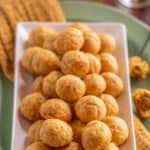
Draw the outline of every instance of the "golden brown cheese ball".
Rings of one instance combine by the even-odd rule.
[[[84,40],[85,40],[82,48],[80,49],[83,51],[95,54],[99,52],[100,51],[101,43],[99,37],[97,33],[90,31],[92,32],[85,32],[84,35]]]
[[[123,83],[120,77],[117,75],[113,73],[109,72],[105,72],[103,73],[102,74],[102,75],[106,82],[106,90],[105,91],[106,93],[111,95],[115,97],[119,96],[120,94],[123,90]]]
[[[60,99],[52,98],[54,99],[50,99],[42,104],[40,108],[40,112],[41,116],[45,119],[54,119],[52,118],[56,119],[54,118],[58,119],[68,122],[70,121],[72,117],[71,110],[69,104],[68,104],[62,100]]]
[[[115,98],[112,96],[108,94],[103,94],[102,93],[101,98],[105,104],[105,105],[107,109],[107,116],[109,116],[118,115],[119,111],[119,106]]]
[[[87,56],[87,55],[82,52],[78,51],[70,51],[66,53],[65,53],[61,61],[61,69],[64,74],[72,74],[76,75],[80,77],[84,77],[89,71],[89,60]]]
[[[119,149],[115,144],[111,142],[112,143],[108,144],[104,150],[119,150]]]
[[[49,119],[45,121],[44,121],[40,130],[40,138],[42,141],[44,143],[51,147],[61,147],[71,143],[73,138],[73,133],[71,127],[65,122],[58,119]]]
[[[20,107],[20,112],[22,116],[26,118],[26,119],[31,121],[35,121],[39,119],[40,119],[40,112],[39,112],[41,104],[44,102],[45,102],[45,98],[39,93],[34,93],[30,94],[24,97],[21,102]]]
[[[111,132],[107,125],[104,123],[103,122],[94,120],[87,124],[87,126],[83,129],[82,136],[82,145],[85,150],[104,150],[104,149],[111,141]]]
[[[35,142],[40,141],[40,129],[42,125],[42,123],[45,121],[41,120],[37,120],[39,121],[34,122],[30,127],[28,131],[28,137],[30,141],[31,142]]]
[[[74,141],[80,142],[81,141],[81,137],[83,129],[84,128],[86,124],[82,122],[79,120],[73,120],[70,124],[72,128],[73,132],[73,137]]]
[[[104,122],[108,125],[111,130],[112,134],[112,142],[113,142],[118,145],[120,145],[124,143],[127,139],[129,135],[129,130],[127,125],[125,121],[122,119],[118,117],[112,116],[108,117],[107,116],[104,120]]]
[[[57,95],[55,89],[56,82],[62,75],[62,73],[58,71],[54,71],[50,72],[47,76],[44,77],[42,87],[43,95],[48,98],[52,98],[57,97]]]
[[[101,52],[108,52],[113,53],[111,52],[115,51],[116,47],[116,42],[113,36],[109,34],[102,34],[100,35],[101,45]]]
[[[106,83],[102,76],[101,76],[97,74],[90,74],[86,75],[86,77],[84,78],[84,82],[86,86],[86,95],[91,95],[89,94],[99,96],[105,91],[106,87]]]
[[[78,118],[83,122],[88,122],[94,120],[100,120],[104,119],[104,116],[105,118],[107,112],[106,107],[103,101],[99,98],[98,97],[89,95],[90,96],[85,96],[81,98],[76,102],[75,107],[75,111]]]
[[[59,150],[83,150],[80,144],[76,142],[71,142],[70,144],[62,148],[56,149]]]
[[[87,55],[89,60],[89,64],[90,68],[89,66],[89,72],[87,73],[99,73],[101,70],[101,64],[98,58],[95,56],[89,53],[87,53]]]
[[[37,46],[42,47],[45,40],[49,35],[54,33],[55,31],[51,28],[44,26],[40,26],[33,28],[33,29],[30,34],[29,36],[29,40],[28,41],[30,46]]]
[[[100,54],[100,58],[102,67],[102,72],[112,72],[117,73],[119,69],[118,63],[115,57],[109,53],[104,53],[104,52]]]
[[[76,50],[80,50],[84,42],[84,40],[83,33],[79,30],[75,28],[71,27],[70,27],[66,29],[58,35],[54,42],[54,46],[55,52],[59,54],[63,54],[68,51]]]
[[[38,76],[33,82],[31,88],[32,93],[33,92],[37,92],[42,93],[42,89],[43,79],[45,77],[41,76]]]
[[[41,142],[36,142],[28,146],[25,150],[53,150]]]
[[[58,96],[62,99],[67,101],[68,102],[72,102],[70,103],[74,102],[80,98],[85,94],[86,88],[85,84],[84,83],[79,77],[72,75],[65,75],[63,76],[57,80],[56,85],[56,92]]]

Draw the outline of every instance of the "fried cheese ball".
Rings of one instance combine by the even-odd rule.
[[[54,48],[56,53],[59,54],[63,54],[68,51],[76,50],[80,50],[84,42],[84,40],[83,33],[79,30],[75,28],[71,27],[70,27],[66,29],[58,35],[54,42]]]
[[[105,118],[107,112],[106,107],[103,101],[98,97],[90,95],[86,96],[85,96],[81,98],[76,102],[75,107],[75,111],[77,116],[81,121],[87,123],[85,122],[89,122],[93,120],[101,120]]]
[[[56,149],[59,150],[83,150],[80,144],[76,142],[71,142],[70,144],[64,147]]]
[[[93,121],[92,121],[86,125],[87,126],[83,129],[82,136],[82,145],[85,150],[104,150],[104,149],[111,141],[111,132],[107,125],[104,123],[100,121],[95,120]]]
[[[116,42],[113,36],[109,34],[102,34],[98,37],[100,37],[101,43],[101,52],[108,52],[113,53],[111,52],[115,51],[116,47]]]
[[[81,141],[81,137],[83,129],[84,128],[86,124],[82,122],[79,120],[73,120],[70,124],[71,128],[72,126],[73,133],[73,137],[74,141],[80,142]]]
[[[104,150],[118,150],[120,149],[116,146],[117,145],[111,142],[109,145],[108,144]]]
[[[89,71],[89,60],[87,56],[87,55],[82,52],[78,51],[70,51],[66,53],[65,53],[61,61],[61,69],[64,74],[72,74],[76,75],[80,77],[84,77]]]
[[[37,46],[42,47],[45,40],[48,36],[55,33],[55,31],[51,28],[44,26],[40,26],[33,28],[33,29],[30,34],[29,36],[29,40],[28,41],[30,46]]]
[[[35,93],[37,92],[33,93],[32,93],[24,97],[21,102],[20,107],[20,112],[22,116],[28,120],[32,121],[36,121],[36,120],[40,119],[40,112],[39,112],[41,104],[44,102],[45,102],[45,98],[39,93]]]
[[[84,83],[79,77],[72,75],[65,75],[63,76],[57,80],[56,85],[56,92],[59,97],[64,100],[68,102],[72,102],[70,103],[74,102],[80,98],[85,94],[86,88],[85,84]]]
[[[28,131],[28,136],[29,140],[31,143],[35,142],[40,141],[40,129],[42,125],[42,123],[45,121],[43,120],[39,120],[35,122],[34,122],[30,127]]]
[[[91,31],[89,32],[85,32],[84,35],[84,43],[82,48],[81,49],[82,51],[91,53],[96,54],[100,51],[101,43],[98,35],[97,34],[97,33]]]
[[[107,116],[109,116],[118,115],[119,111],[119,106],[115,98],[112,96],[108,94],[103,94],[102,93],[101,98],[105,104],[105,105],[107,109]]]
[[[41,141],[51,147],[61,147],[71,143],[73,138],[73,133],[71,127],[65,122],[58,119],[49,119],[45,121],[44,121],[40,130],[40,137]]]
[[[32,93],[33,92],[37,92],[42,93],[42,89],[43,79],[45,77],[41,76],[38,76],[33,82],[31,88]]]
[[[36,142],[28,146],[25,150],[53,150],[41,142]]]
[[[84,78],[84,82],[86,86],[86,95],[92,95],[99,96],[105,91],[106,87],[106,83],[103,77],[97,74],[89,74]]]
[[[108,125],[111,130],[112,134],[112,142],[113,142],[118,145],[120,145],[124,143],[127,139],[129,135],[129,130],[127,125],[125,121],[122,119],[118,117],[112,116],[108,116],[110,117],[106,117],[104,120],[104,122]]]
[[[72,118],[71,109],[69,105],[70,104],[68,104],[64,101],[60,99],[55,98],[51,98],[53,99],[50,99],[43,103],[40,108],[40,112],[41,116],[45,119],[58,119],[68,122],[70,122],[71,118]]]
[[[62,75],[62,73],[58,71],[54,71],[50,72],[47,76],[45,76],[43,80],[42,87],[43,95],[48,98],[52,98],[57,97],[57,95],[55,89],[56,82]]]
[[[100,54],[100,59],[102,67],[102,70],[100,71],[105,72],[112,72],[117,73],[119,69],[118,63],[115,57],[109,53],[104,52]]]
[[[105,93],[109,94],[115,97],[119,96],[123,90],[123,83],[120,77],[117,75],[113,73],[109,72],[105,72],[101,74],[104,79],[105,79],[106,83],[106,88]]]

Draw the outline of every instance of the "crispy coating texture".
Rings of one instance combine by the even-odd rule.
[[[57,95],[55,89],[56,82],[62,75],[62,73],[58,71],[54,71],[50,72],[47,76],[44,77],[42,87],[43,95],[48,98],[52,98],[57,97]]]
[[[115,98],[112,96],[108,94],[103,94],[102,93],[101,98],[105,104],[105,105],[107,109],[107,116],[111,116],[118,115],[119,111],[119,106]]]
[[[106,52],[113,53],[111,52],[115,51],[116,47],[116,42],[113,36],[109,34],[101,34],[99,37],[101,41],[101,52]]]
[[[73,133],[71,127],[66,123],[65,122],[58,119],[49,119],[45,121],[44,121],[40,130],[40,137],[43,143],[44,143],[51,147],[61,147],[71,143],[73,138]]]
[[[102,75],[106,82],[106,90],[105,91],[106,93],[111,95],[115,97],[119,96],[123,90],[123,83],[120,77],[117,75],[113,73],[109,72],[106,72],[102,73]]]
[[[82,52],[78,51],[70,51],[66,53],[65,53],[61,61],[61,69],[64,74],[72,74],[76,75],[80,77],[84,77],[89,71],[89,61],[87,55]]]
[[[102,70],[100,71],[105,72],[112,72],[117,73],[119,69],[118,63],[115,57],[109,53],[104,52],[100,54],[100,59],[102,67]]]
[[[107,112],[106,107],[103,101],[98,97],[90,95],[86,96],[85,96],[81,98],[76,102],[75,107],[75,111],[78,118],[83,122],[89,122],[93,120],[100,120],[104,119],[104,116],[105,118]]]
[[[31,88],[31,92],[37,92],[42,93],[42,87],[43,79],[44,77],[42,76],[38,76],[33,82]]]
[[[119,148],[120,147],[116,146],[117,145],[111,142],[109,145],[108,144],[104,150],[119,150]]]
[[[146,78],[148,75],[150,71],[150,67],[147,61],[144,60],[140,57],[138,56],[134,56],[129,59],[129,64],[130,74],[131,78],[137,80],[141,80],[146,79]]]
[[[54,46],[55,52],[59,54],[63,54],[68,51],[76,50],[80,50],[84,42],[84,40],[83,33],[79,30],[75,28],[71,27],[70,27],[66,29],[58,35],[54,42]]]
[[[59,150],[83,150],[80,144],[76,142],[71,142],[70,144],[62,148],[56,149]]]
[[[24,97],[21,102],[20,107],[20,112],[22,116],[28,120],[32,121],[36,121],[36,120],[40,119],[40,112],[39,112],[41,104],[45,101],[45,98],[39,93],[34,93],[30,94]]]
[[[106,87],[106,83],[103,77],[97,74],[89,74],[84,78],[84,82],[86,86],[86,95],[92,95],[99,96],[105,91]]]
[[[136,108],[137,112],[139,113],[141,118],[150,118],[150,90],[146,89],[136,89],[136,92],[135,90],[133,94],[133,98]]]
[[[118,145],[120,145],[124,143],[127,139],[129,135],[129,130],[127,125],[125,121],[122,119],[118,117],[112,116],[108,116],[110,117],[106,117],[104,120],[104,122],[108,125],[111,130],[112,134],[112,142],[113,142]]]
[[[98,35],[97,34],[97,33],[91,31],[89,32],[84,32],[84,43],[82,48],[80,49],[86,52],[92,53],[95,54],[99,52],[100,51],[101,43]]]
[[[60,99],[52,98],[54,99],[50,99],[42,104],[40,108],[40,112],[41,116],[45,119],[54,119],[52,118],[56,119],[54,118],[59,119],[67,122],[71,122],[70,121],[72,117],[71,110],[69,104],[68,104],[64,101]]]
[[[87,124],[87,126],[83,129],[82,136],[82,145],[85,150],[103,150],[111,141],[111,132],[107,125],[104,123],[103,122],[94,120]]]
[[[83,129],[84,128],[86,124],[82,122],[79,120],[73,120],[70,124],[71,128],[72,126],[73,133],[73,137],[74,141],[79,142],[81,142],[81,137]]]
[[[28,136],[29,140],[31,143],[40,141],[40,129],[42,125],[42,122],[43,124],[44,120],[37,120],[39,121],[34,122],[30,127],[28,131]]]
[[[41,142],[36,142],[28,146],[25,150],[53,150]]]
[[[80,98],[85,94],[86,88],[85,84],[84,83],[79,77],[72,75],[65,75],[63,76],[57,80],[56,85],[56,92],[58,96],[62,99],[67,101],[68,102],[74,102]]]

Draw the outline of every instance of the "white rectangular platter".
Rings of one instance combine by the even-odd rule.
[[[71,24],[69,23],[39,23],[36,22],[32,23],[22,23],[18,24],[17,28],[16,37],[15,70],[15,80],[14,101],[13,118],[12,137],[12,141],[11,150],[24,150],[28,142],[27,139],[27,130],[30,124],[19,115],[19,107],[21,99],[29,92],[31,84],[33,80],[33,77],[27,73],[23,71],[21,67],[20,66],[20,60],[22,56],[25,49],[28,36],[30,32],[35,26],[44,25],[54,28],[57,31],[61,31],[65,28]],[[117,49],[114,53],[119,63],[120,68],[119,73],[119,75],[122,79],[124,83],[124,92],[117,99],[118,102],[120,107],[120,113],[119,115],[127,122],[130,132],[129,137],[126,143],[119,148],[122,150],[136,150],[136,149],[133,120],[132,107],[130,89],[129,73],[128,68],[128,58],[127,39],[126,30],[125,26],[121,24],[105,23],[87,23],[92,29],[98,33],[107,33],[112,34],[117,42]]]

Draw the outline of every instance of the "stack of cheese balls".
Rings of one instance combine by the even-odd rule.
[[[121,145],[127,140],[129,133],[127,124],[122,118],[118,117],[119,107],[116,98],[120,95],[123,90],[123,83],[119,76],[117,75],[119,67],[116,59],[112,54],[116,49],[116,42],[112,35],[106,34],[98,34],[91,29],[86,24],[78,23],[74,23],[61,32],[57,32],[54,30],[45,26],[40,26],[33,29],[30,34],[28,42],[30,46],[24,52],[21,62],[22,67],[28,72],[36,77],[32,84],[31,93],[23,98],[20,105],[20,112],[23,117],[33,123],[28,130],[28,138],[31,143],[25,150],[118,150],[120,145]]]

